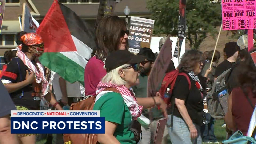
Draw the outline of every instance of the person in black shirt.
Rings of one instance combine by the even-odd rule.
[[[41,37],[34,33],[26,33],[20,37],[22,44],[18,47],[17,52],[17,57],[13,58],[7,65],[6,71],[4,72],[1,80],[5,87],[8,91],[18,111],[19,110],[40,110],[40,100],[43,95],[48,102],[52,105],[58,109],[62,109],[60,105],[57,102],[52,93],[48,91],[47,87],[48,83],[45,77],[44,73],[44,69],[37,59],[43,52],[44,48],[43,42]],[[36,143],[36,135],[30,134],[19,134],[18,136],[22,143],[26,144],[29,143]]]
[[[172,110],[168,110],[169,118],[166,125],[171,125],[172,119],[171,121],[173,115],[173,127],[169,129],[169,133],[172,143],[176,144],[185,144],[198,143],[202,143],[200,131],[200,127],[203,123],[203,88],[197,75],[201,72],[202,67],[203,63],[203,57],[201,52],[196,50],[190,50],[185,53],[182,58],[178,67],[179,71],[184,73],[188,76],[189,80],[183,75],[179,75],[176,80],[172,94],[172,106],[173,106]],[[190,80],[191,85],[188,84]]]
[[[230,42],[225,44],[224,53],[225,58],[226,56],[226,60],[225,60],[217,66],[215,73],[215,76],[214,77],[216,78],[224,72],[229,69],[234,65],[237,60],[240,48],[239,47],[236,42]]]
[[[234,87],[239,87],[240,85],[238,78],[240,73],[241,73],[241,67],[239,66],[243,65],[247,65],[253,67],[255,67],[253,60],[249,52],[248,53],[248,49],[244,49],[240,50],[239,54],[239,58],[238,62],[234,65],[233,65],[232,69],[226,78],[226,82],[228,91],[230,94]]]

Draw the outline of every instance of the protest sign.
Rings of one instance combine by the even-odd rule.
[[[230,30],[249,29],[254,29],[256,26],[256,17],[255,13],[256,1],[252,0],[222,0],[222,19],[223,29],[226,30]]]
[[[154,25],[154,20],[142,18],[136,17],[131,17],[129,28],[130,33],[128,37],[129,49],[129,51],[135,53],[139,53],[140,48],[141,48],[145,47],[150,48],[151,36],[153,31]]]
[[[148,80],[148,94],[147,92],[148,97],[150,97],[155,96],[162,81],[165,75],[165,73],[172,59],[172,42],[170,39],[170,37],[168,37],[161,49],[161,50],[158,56],[155,61],[154,65],[150,73]]]

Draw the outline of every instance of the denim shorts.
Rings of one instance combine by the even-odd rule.
[[[198,133],[198,137],[194,139],[191,139],[190,133],[189,129],[187,125],[183,119],[175,116],[173,116],[173,127],[169,127],[171,124],[171,115],[168,115],[168,120],[167,122],[169,135],[172,143],[175,144],[202,144],[202,142],[200,130],[200,126],[194,124],[196,127]]]

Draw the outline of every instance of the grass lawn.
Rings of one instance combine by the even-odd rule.
[[[215,122],[214,129],[215,135],[218,141],[221,142],[226,139],[226,128],[224,128],[220,127],[224,124],[224,120],[216,120]]]

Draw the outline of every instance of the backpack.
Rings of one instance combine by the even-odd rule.
[[[63,139],[65,144],[97,144],[97,134],[63,134]],[[94,105],[96,96],[92,96],[82,101],[75,103],[71,104],[70,110],[92,110]]]
[[[185,76],[188,82],[189,86],[189,91],[191,88],[191,82],[189,77],[186,73],[180,72],[178,71],[180,70],[174,70],[166,74],[163,81],[161,86],[160,91],[159,91],[164,102],[167,104],[170,109],[171,106],[171,110],[173,114],[174,107],[174,102],[171,102],[171,98],[173,89],[177,78],[180,74],[181,75]],[[170,127],[174,126],[173,125],[173,115],[171,117],[171,123]],[[168,111],[168,108],[167,109]]]
[[[191,88],[191,83],[190,79],[188,75],[182,72],[180,74],[179,70],[174,70],[166,74],[164,78],[159,92],[160,92],[162,98],[167,105],[170,105],[171,103],[172,90],[173,90],[176,80],[179,74],[180,75],[185,76],[188,82],[189,86],[189,91]]]
[[[97,134],[63,134],[64,143],[67,144],[98,144],[97,138]],[[96,96],[91,96],[86,99],[76,103],[71,104],[70,110],[93,110],[93,109],[95,102]],[[111,91],[119,93],[119,91],[117,89],[113,88],[108,88],[103,91]]]
[[[213,118],[222,118],[224,117],[226,113],[228,108],[228,104],[227,102],[229,94],[226,82],[227,78],[228,76],[229,78],[231,71],[232,73],[232,68],[229,69],[225,71],[220,75],[217,78],[214,82],[211,90],[207,95],[207,103],[208,111]]]

